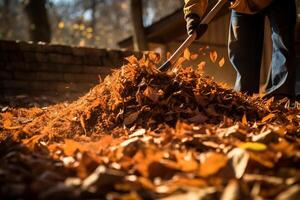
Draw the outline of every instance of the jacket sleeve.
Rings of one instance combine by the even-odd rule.
[[[200,16],[200,17],[204,17],[203,16],[207,8],[208,0],[184,0],[185,2],[184,9],[184,13],[185,17],[190,14],[196,14]]]
[[[265,8],[271,4],[273,0],[236,0],[235,2],[231,4],[231,9],[233,9],[237,11],[238,12],[248,14],[254,14]]]

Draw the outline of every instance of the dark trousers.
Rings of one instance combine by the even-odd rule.
[[[229,56],[230,60],[237,72],[235,90],[243,92],[247,92],[250,94],[259,92],[260,72],[263,48],[265,17],[266,15],[269,19],[272,33],[272,43],[273,47],[271,71],[267,88],[267,94],[282,94],[290,96],[295,96],[296,73],[296,68],[294,42],[294,35],[297,15],[296,12],[296,5],[295,0],[275,0],[269,7],[254,15],[242,14],[232,10],[229,38]]]

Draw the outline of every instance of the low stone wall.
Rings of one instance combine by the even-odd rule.
[[[44,95],[49,96],[60,96],[67,99],[76,97],[83,94],[88,91],[91,87],[99,82],[99,77],[103,78],[110,73],[113,68],[120,67],[124,62],[124,58],[131,55],[135,55],[140,58],[143,53],[129,51],[113,50],[79,47],[74,47],[59,45],[34,44],[25,42],[5,41],[0,41],[0,96],[7,96],[23,95],[36,96]]]

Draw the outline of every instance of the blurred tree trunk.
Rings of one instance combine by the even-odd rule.
[[[30,31],[29,29],[30,34],[30,38],[31,40],[36,42],[41,41],[50,43],[51,39],[51,28],[49,22],[48,15],[46,7],[46,0],[29,0],[25,6],[25,11],[28,17],[30,24]]]
[[[130,4],[131,14],[131,19],[133,27],[133,30],[134,50],[139,51],[141,51],[148,50],[147,37],[146,39],[145,29],[143,25],[143,11],[142,0],[131,0]]]
[[[11,11],[10,8],[11,1],[9,0],[4,0],[3,7],[3,20],[5,23],[3,24],[4,28],[3,26],[3,31],[2,36],[5,38],[7,38],[10,31],[10,27],[11,23],[10,16]]]
[[[92,14],[91,25],[92,29],[95,30],[96,24],[96,13],[97,9],[96,11],[98,2],[97,0],[92,0],[91,5]]]

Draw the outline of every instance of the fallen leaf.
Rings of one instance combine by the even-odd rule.
[[[133,56],[126,57],[125,60],[126,60],[131,64],[139,63],[138,62],[138,61],[136,57],[132,55]]]
[[[155,103],[157,103],[159,101],[159,97],[160,97],[158,93],[158,91],[157,91],[151,87],[149,85],[145,90],[143,94],[145,94],[143,95],[149,98],[149,99]]]
[[[257,151],[264,151],[268,148],[267,147],[265,144],[256,142],[245,142],[247,143],[243,143],[239,145],[240,146],[238,147],[246,150]]]
[[[184,55],[183,56],[186,60],[190,60],[191,56],[190,50],[187,48],[184,50]]]
[[[204,154],[202,159],[200,160],[199,173],[198,171],[199,176],[206,177],[216,174],[219,170],[226,166],[228,160],[226,156],[222,154],[218,153],[207,153],[205,154]]]
[[[240,195],[239,193],[240,191],[240,187],[238,182],[236,181],[238,180],[230,180],[226,187],[225,186],[224,192],[223,192],[221,197],[220,200],[236,200],[240,199]]]
[[[188,119],[189,122],[197,124],[203,123],[208,120],[208,117],[203,114],[199,113],[198,114]]]
[[[196,60],[198,58],[198,54],[192,54],[190,58],[192,60]]]
[[[282,192],[274,199],[276,200],[298,200],[300,196],[300,185],[298,184],[296,185],[294,185]]]
[[[65,139],[64,144],[62,147],[63,151],[64,151],[65,155],[70,156],[74,156],[74,153],[78,150],[83,150],[84,148],[81,144],[71,139]]]
[[[207,62],[203,61],[199,63],[197,67],[198,67],[198,70],[203,71],[204,71],[205,65],[206,67],[206,63]]]
[[[134,112],[132,113],[125,118],[124,120],[124,124],[126,125],[130,125],[136,121],[139,115],[139,112]]]
[[[139,137],[144,135],[146,132],[146,130],[144,129],[139,129],[137,130],[133,133],[129,135],[129,138]]]
[[[147,54],[150,60],[155,63],[159,62],[160,58],[160,55],[157,53],[153,52],[149,51],[151,52],[147,52],[149,53]]]
[[[178,166],[170,161],[155,161],[148,164],[148,178],[152,179],[152,180],[157,177],[167,180],[167,179],[171,179],[179,170],[179,166]]]
[[[174,66],[177,67],[181,66],[186,60],[186,58],[182,57],[180,57],[176,62]]]
[[[275,116],[276,118],[276,115],[272,113],[270,113],[270,114],[266,116],[261,120],[262,122],[263,123],[268,121],[274,118]]]
[[[82,115],[80,117],[80,122],[81,126],[83,129],[85,134],[87,134],[85,122],[85,117],[86,116]]]
[[[244,174],[248,165],[248,162],[250,158],[250,156],[245,150],[238,148],[236,148],[232,150],[228,153],[228,156],[231,166],[232,167],[234,172],[235,178],[240,179]]]
[[[215,63],[217,61],[218,55],[216,51],[211,51],[210,54],[210,58],[213,63]]]
[[[187,154],[188,155],[184,154],[177,153],[176,156],[178,165],[179,165],[181,170],[184,172],[190,172],[194,171],[198,169],[198,162],[192,157],[191,153]]]
[[[120,144],[121,147],[125,147],[132,143],[134,143],[138,141],[140,139],[137,137],[133,137],[129,139],[124,141]]]
[[[187,190],[183,193],[175,193],[167,197],[163,198],[160,199],[163,200],[199,200],[210,199],[214,199],[215,193],[217,192],[216,188],[212,187],[201,188],[191,187],[185,187],[185,190]]]
[[[223,67],[225,63],[225,58],[223,57],[219,62],[219,67]]]
[[[276,153],[272,152],[264,152],[262,155],[261,152],[250,151],[249,153],[250,157],[251,160],[254,161],[259,164],[267,168],[273,168],[276,163],[277,158],[275,157]]]
[[[242,118],[242,123],[243,125],[247,125],[248,123],[247,118],[245,112]]]
[[[123,172],[111,169],[107,169],[105,166],[99,165],[92,174],[85,179],[83,180],[81,188],[86,191],[90,191],[94,189],[92,188],[110,187],[108,186],[112,187],[117,183],[124,179],[125,178],[125,174]]]
[[[279,135],[275,133],[270,130],[265,130],[267,131],[264,131],[256,135],[253,135],[252,137],[252,141],[255,142],[267,144],[273,142],[273,143],[277,143],[279,138]]]

